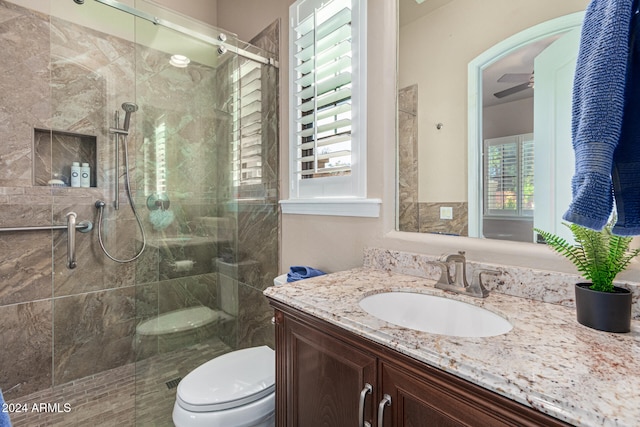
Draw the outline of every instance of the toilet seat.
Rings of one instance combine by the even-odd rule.
[[[197,412],[211,412],[240,407],[257,401],[273,393],[275,389],[275,352],[267,346],[261,346],[236,351],[225,354],[207,362],[195,369],[182,379],[177,387],[176,400],[178,405],[188,411]]]

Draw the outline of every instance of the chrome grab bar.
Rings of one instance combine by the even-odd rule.
[[[13,227],[0,227],[0,232],[10,232],[33,231],[61,230],[67,230],[69,225],[48,225],[46,226],[35,226]],[[87,220],[76,223],[76,230],[85,233],[91,231],[93,227],[93,223]]]
[[[384,411],[386,406],[390,406],[392,402],[391,396],[387,394],[384,394],[383,398],[380,402],[378,408],[378,422],[377,427],[383,427],[384,417]]]
[[[90,221],[86,221],[76,222],[77,218],[77,214],[74,212],[70,212],[66,214],[67,220],[67,225],[61,225],[37,226],[13,227],[6,227],[0,228],[0,232],[38,231],[55,230],[61,230],[66,229],[68,234],[67,239],[67,266],[69,269],[73,269],[77,267],[76,256],[76,248],[75,231],[79,231],[85,233],[91,231],[93,227],[93,223]]]
[[[67,267],[70,269],[74,269],[77,267],[76,256],[76,244],[75,235],[77,214],[74,212],[70,212],[66,214],[67,220],[67,260],[68,258]]]
[[[370,383],[365,383],[364,388],[360,391],[359,406],[359,427],[371,427],[371,424],[369,422],[365,422],[364,420],[365,402],[367,394],[371,394],[373,389]]]

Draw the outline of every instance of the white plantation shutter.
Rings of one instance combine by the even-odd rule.
[[[262,161],[263,157],[262,146],[262,126],[261,122],[262,114],[262,64],[249,60],[241,60],[240,65],[231,77],[238,92],[233,94],[233,99],[237,100],[233,107],[234,127],[234,133],[235,137],[232,142],[232,181],[237,193],[247,198],[246,189],[240,192],[239,187],[262,184]]]
[[[290,7],[290,26],[291,126],[291,198],[365,197],[365,128],[363,120],[365,116],[364,97],[366,86],[364,70],[364,41],[366,37],[364,5],[360,5],[360,0],[299,0]]]
[[[484,145],[484,170],[485,192],[484,197],[485,215],[494,215],[514,217],[528,217],[533,216],[534,204],[533,206],[534,148],[533,133],[485,140]]]
[[[519,196],[520,196],[520,212],[522,216],[533,216],[534,206],[534,146],[533,135],[531,134],[522,137],[520,145],[520,170],[521,188]]]

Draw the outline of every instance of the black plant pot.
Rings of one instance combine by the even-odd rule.
[[[614,292],[602,292],[589,289],[590,283],[578,283],[575,287],[575,296],[577,317],[577,321],[581,324],[594,329],[610,332],[621,333],[629,332],[630,328],[632,295],[629,290],[617,287],[614,287]]]

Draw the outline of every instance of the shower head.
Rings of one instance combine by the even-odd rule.
[[[122,104],[122,108],[125,112],[125,115],[123,127],[123,130],[127,131],[129,130],[131,113],[135,112],[139,109],[138,108],[137,104],[130,102],[125,102]]]

